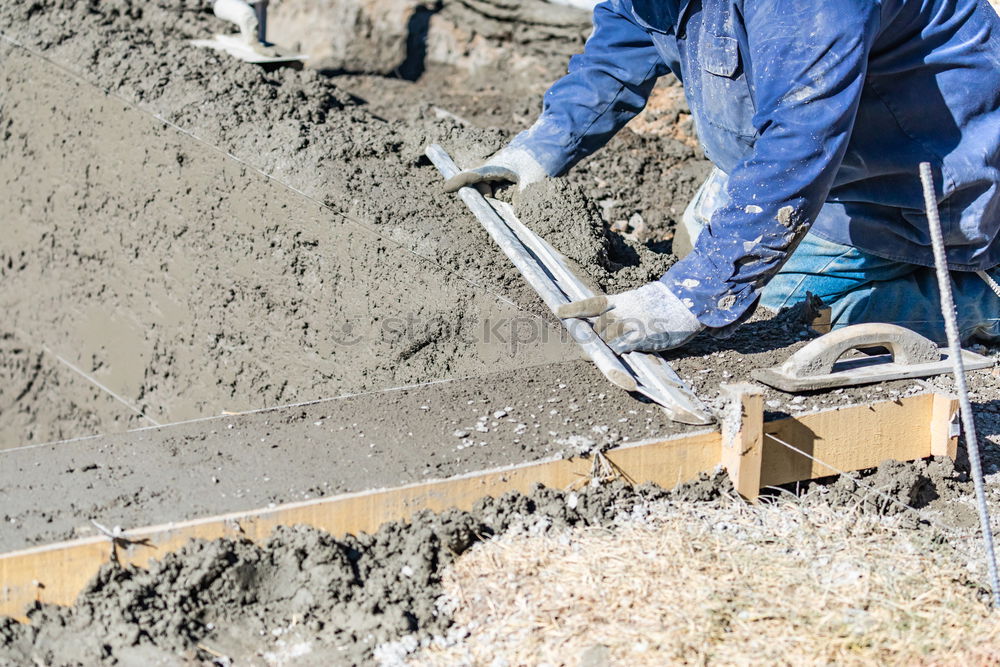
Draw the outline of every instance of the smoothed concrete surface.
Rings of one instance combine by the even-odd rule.
[[[90,438],[73,442],[0,451],[0,552],[95,533],[89,519],[128,529],[340,493],[392,487],[605,446],[705,429],[672,423],[657,406],[638,401],[612,386],[587,362],[571,362],[385,392],[376,392],[252,414],[225,416],[179,425]]]

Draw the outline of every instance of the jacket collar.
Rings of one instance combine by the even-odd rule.
[[[680,20],[686,12],[688,7],[693,0],[632,0],[632,7],[634,15],[644,27],[660,32],[675,34]]]

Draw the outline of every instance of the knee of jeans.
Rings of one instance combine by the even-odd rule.
[[[867,300],[868,291],[867,287],[857,282],[834,276],[824,275],[819,267],[808,267],[808,261],[797,267],[789,267],[790,261],[771,280],[762,290],[761,305],[773,312],[801,303],[811,295],[822,300],[826,306],[830,306],[836,309],[853,309],[858,303]]]
[[[786,307],[794,305],[805,299],[805,291],[798,295],[799,280],[791,276],[783,275],[779,273],[769,282],[761,292],[760,305],[769,311],[775,313]]]
[[[1000,342],[1000,322],[992,321],[990,322],[985,322],[976,326],[960,331],[960,337],[963,344],[967,342],[974,341],[995,345]]]

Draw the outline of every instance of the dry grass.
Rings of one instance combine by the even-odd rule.
[[[448,640],[440,637],[410,659],[412,665],[578,665],[589,648],[595,665],[732,664],[1000,664],[1000,624],[985,604],[981,591],[967,582],[953,550],[936,545],[926,532],[899,531],[894,519],[874,517],[819,505],[807,509],[791,500],[753,509],[733,500],[721,505],[655,505],[640,519],[631,518],[612,530],[586,529],[531,536],[530,531],[513,532],[475,547],[447,572],[445,607],[452,612],[458,626]]]

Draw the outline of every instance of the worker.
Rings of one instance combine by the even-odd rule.
[[[865,322],[894,322],[943,343],[945,335],[918,170],[920,161],[931,162],[962,336],[999,340],[1000,190],[1000,18],[985,0],[607,0],[594,8],[594,29],[581,54],[571,58],[567,74],[546,92],[540,118],[484,164],[456,175],[445,186],[450,191],[479,182],[512,181],[520,187],[561,174],[598,149],[643,108],[657,78],[671,72],[682,82],[703,150],[715,168],[686,210],[683,225],[694,247],[659,280],[624,293],[590,298],[560,307],[559,317],[600,317],[598,331],[616,352],[664,350],[682,345],[703,329],[723,337],[761,305],[773,311],[803,301],[811,292],[831,307],[834,327]]]

